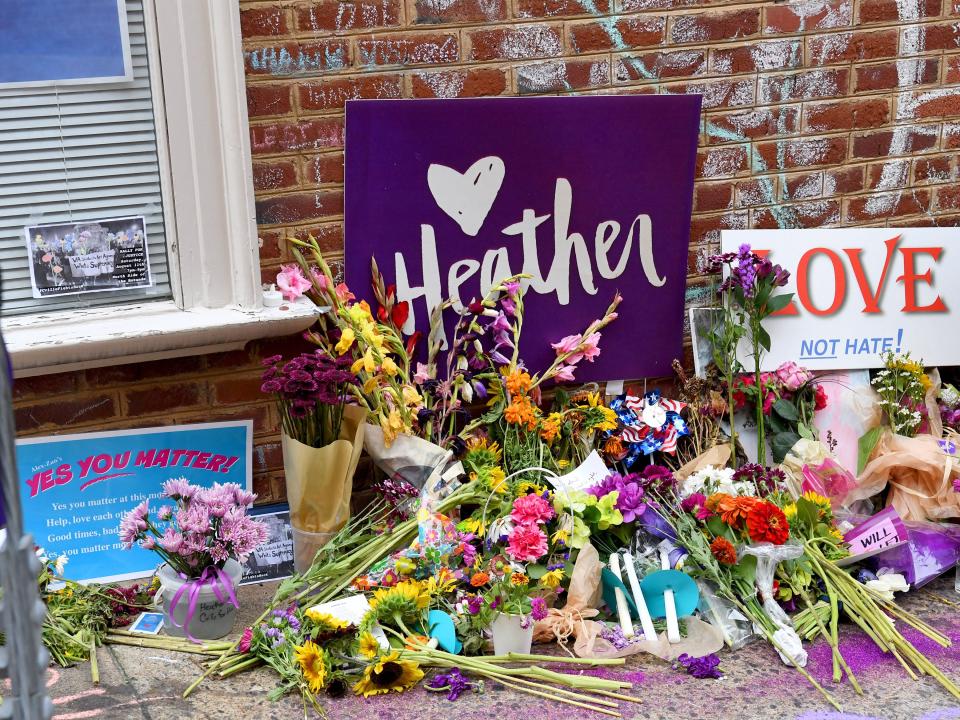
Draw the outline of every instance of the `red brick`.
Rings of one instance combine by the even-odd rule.
[[[38,397],[57,395],[63,396],[72,394],[76,391],[78,373],[67,372],[23,378],[19,377],[14,379],[12,390],[12,400],[17,401],[37,396]]]
[[[695,188],[695,199],[694,208],[698,212],[724,210],[732,207],[733,184],[729,182],[722,182],[718,183],[696,183]]]
[[[328,222],[311,228],[297,230],[292,234],[298,239],[306,241],[312,235],[317,242],[321,251],[325,256],[343,253],[343,231],[341,223]],[[280,351],[266,352],[267,357]],[[332,266],[334,261],[330,259],[331,269],[335,272]]]
[[[491,96],[500,95],[505,92],[507,85],[506,75],[502,70],[495,68],[480,68],[465,70],[449,70],[425,72],[418,72],[411,75],[413,97],[424,98],[436,97],[445,98]]]
[[[271,397],[260,392],[261,374],[258,370],[256,374],[233,376],[211,382],[213,393],[211,401],[221,405],[263,402]]]
[[[253,117],[289,114],[291,110],[290,89],[288,85],[247,85],[247,102],[248,116]]]
[[[299,193],[256,200],[256,215],[257,223],[263,225],[290,224],[319,219],[343,213],[343,194],[341,190],[326,190],[309,193]]]
[[[757,100],[763,104],[834,97],[846,95],[849,84],[849,70],[845,69],[820,69],[784,75],[761,76],[758,80]]]
[[[755,83],[751,80],[726,81],[722,80],[712,80],[712,81],[666,84],[660,86],[660,94],[699,94],[703,95],[702,104],[703,111],[718,108],[751,105],[755,103]]]
[[[708,4],[711,0],[620,0],[619,5],[620,9],[624,12],[648,11],[658,9],[675,10],[683,7]]]
[[[350,44],[348,40],[334,38],[311,42],[301,42],[289,41],[281,44],[248,49],[244,53],[246,73],[252,75],[287,76],[340,70],[350,66],[351,62]]]
[[[799,200],[812,198],[820,196],[823,190],[823,174],[820,172],[812,173],[794,174],[787,177],[782,189],[784,200]]]
[[[332,153],[315,156],[305,161],[305,182],[317,185],[343,182],[344,174],[344,159],[342,153]]]
[[[734,176],[748,169],[749,163],[749,147],[745,146],[724,146],[697,150],[696,177],[707,179]]]
[[[571,24],[568,27],[569,37],[568,44],[576,54],[605,50],[616,50],[660,45],[664,41],[666,26],[666,18],[653,16],[618,18],[613,20],[613,30],[608,26],[607,22],[591,22]]]
[[[707,52],[703,50],[682,50],[670,52],[654,52],[616,57],[615,66],[615,78],[617,82],[641,81],[653,78],[659,79],[696,76],[706,74],[707,68]]]
[[[543,25],[525,25],[516,27],[471,30],[467,35],[470,42],[470,59],[483,61],[507,59],[521,59],[541,57],[554,57],[562,54],[562,41],[561,32],[558,27]]]
[[[282,468],[283,462],[282,448],[279,441],[257,444],[253,449],[253,468],[254,472],[263,472],[269,470]]]
[[[889,190],[908,186],[910,179],[910,159],[895,159],[869,165],[867,169],[867,182],[866,189],[871,190]]]
[[[947,210],[960,210],[960,188],[956,187],[942,187],[936,189],[934,204],[934,209],[938,211]]]
[[[898,120],[912,119],[917,120],[960,115],[960,88],[939,88],[935,90],[899,94],[897,98],[897,107],[896,116]]]
[[[842,137],[825,137],[821,138],[788,140],[758,143],[754,149],[762,160],[766,169],[787,169],[837,164],[843,162],[847,151],[847,140]]]
[[[929,190],[914,190],[910,191],[887,193],[882,193],[852,198],[846,201],[845,220],[852,222],[866,222],[879,218],[896,217],[916,214],[926,212],[930,202]]]
[[[908,27],[903,30],[901,41],[901,54],[906,54],[912,52],[930,52],[938,50],[955,50],[960,47],[960,23],[950,22],[951,23],[923,25]]]
[[[849,26],[852,20],[853,10],[852,0],[839,0],[835,2],[804,1],[765,6],[763,34],[774,34],[806,32],[832,29]]]
[[[352,2],[337,0],[320,0],[298,8],[296,14],[297,30],[321,34],[333,32],[338,33],[350,31],[396,26],[400,25],[401,9],[401,0],[356,0]]]
[[[283,257],[283,252],[281,244],[285,237],[285,233],[261,232],[258,234],[259,254],[261,261],[278,260]],[[229,363],[227,367],[233,367],[235,363]],[[229,355],[229,352],[224,355]]]
[[[127,384],[145,380],[166,380],[179,376],[197,373],[204,369],[202,356],[188,356],[185,357],[115,365],[89,369],[84,371],[84,382],[87,387],[94,388]]]
[[[747,229],[748,225],[748,212],[742,211],[734,211],[718,215],[704,216],[695,216],[691,222],[691,244],[704,243],[720,243],[720,230]]]
[[[752,227],[756,229],[776,229],[785,226],[804,228],[818,228],[837,224],[841,221],[840,202],[835,200],[817,200],[801,203],[780,205],[774,208],[762,209],[753,212],[753,218]]]
[[[707,137],[712,142],[729,142],[731,134],[738,140],[752,140],[776,135],[793,134],[799,132],[800,116],[800,106],[784,106],[780,107],[757,109],[725,114],[709,115],[705,125]]]
[[[909,85],[934,83],[938,81],[939,67],[939,59],[934,58],[926,59],[898,60],[898,61],[855,67],[856,75],[855,92],[892,89]],[[914,66],[915,69],[904,71],[904,65]],[[905,84],[901,79],[901,74],[906,74],[908,78]]]
[[[754,35],[758,33],[760,28],[760,9],[744,9],[742,10],[721,11],[713,10],[701,13],[686,14],[673,16],[671,21],[670,38],[673,43],[701,43],[735,39]]]
[[[743,181],[736,184],[736,207],[751,207],[776,203],[778,181],[776,177],[765,176],[765,177]]]
[[[590,6],[590,11],[586,9],[587,4],[582,0],[517,0],[516,11],[517,17],[524,18],[547,18],[597,14],[607,14],[612,10],[610,0],[595,0]]]
[[[884,130],[865,134],[853,136],[853,142],[852,157],[857,158],[887,157],[894,149],[892,142],[894,138],[894,131]],[[896,154],[907,154],[925,151],[936,146],[938,133],[936,126],[921,126],[908,129],[902,129],[898,131],[903,139],[901,144],[902,152]]]
[[[111,395],[97,395],[78,397],[74,395],[62,397],[50,402],[27,404],[15,408],[14,417],[17,433],[45,428],[70,430],[73,426],[111,419],[116,415],[115,400]]]
[[[901,16],[897,0],[860,0],[858,20],[861,23],[884,22],[897,22],[906,20]],[[940,16],[942,0],[918,0],[919,12],[916,18],[910,17],[911,21],[918,19],[930,18]]]
[[[799,68],[803,63],[803,41],[799,39],[768,41],[728,48],[721,47],[712,50],[712,68],[716,73],[729,74]]]
[[[960,83],[960,56],[955,56],[946,57],[945,81],[947,84]]]
[[[516,67],[516,84],[518,94],[549,93],[604,87],[610,85],[610,71],[609,62],[606,57],[596,60],[571,60],[553,61]]]
[[[824,195],[846,194],[861,191],[864,187],[864,178],[865,170],[864,166],[853,166],[828,171],[824,173]]]
[[[846,100],[806,105],[804,123],[805,129],[816,132],[869,128],[878,127],[887,123],[890,116],[890,102],[884,98],[872,98],[868,99]]]
[[[327,110],[343,108],[346,101],[356,99],[391,99],[400,98],[402,94],[401,79],[399,75],[372,75],[352,78],[342,78],[312,83],[303,83],[298,86],[300,106],[306,110]]]
[[[899,35],[896,28],[880,30],[836,33],[808,38],[809,61],[811,65],[823,65],[876,59],[897,56]]]
[[[176,409],[193,407],[204,401],[203,384],[195,381],[180,383],[166,383],[161,386],[126,391],[126,416],[136,416],[169,411]]]
[[[441,3],[437,0],[415,0],[416,24],[468,23],[490,23],[507,19],[508,13],[506,0],[497,0],[490,2],[483,0],[445,0]]]
[[[412,65],[435,64],[456,62],[460,57],[458,35],[446,33],[431,33],[427,34],[393,35],[372,36],[357,40],[357,61],[362,66],[399,65],[403,66]]]
[[[944,123],[943,133],[944,139],[943,146],[943,150],[960,148],[960,124],[956,124]]]
[[[255,437],[265,435],[274,435],[277,431],[269,411],[269,405],[265,404],[225,408],[205,408],[202,412],[194,414],[189,413],[183,414],[177,413],[176,424],[182,424],[212,422],[232,422],[248,420],[253,420],[253,432]],[[263,400],[267,396],[261,395],[259,399]]]
[[[250,125],[252,153],[255,155],[342,147],[344,140],[343,117],[328,118],[290,123],[276,123],[265,125]]]
[[[254,189],[258,191],[265,191],[283,189],[297,185],[297,175],[295,163],[289,161],[281,161],[277,162],[253,162],[253,179]]]
[[[915,181],[920,182],[945,182],[954,178],[955,174],[952,167],[952,156],[941,156],[937,157],[919,158],[913,161],[913,173]]]
[[[264,36],[274,36],[287,34],[288,30],[286,15],[282,7],[276,6],[265,7],[246,9],[240,11],[241,36],[245,38]]]

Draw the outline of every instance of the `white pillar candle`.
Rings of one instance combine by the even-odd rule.
[[[636,573],[633,556],[629,553],[625,552],[623,555],[623,561],[632,595],[639,614],[643,633],[646,640],[651,642],[655,642],[657,638],[652,619],[644,599]]]
[[[630,616],[629,608],[626,597],[620,588],[616,587],[615,592],[618,616],[623,633],[625,637],[630,638],[634,636],[634,631]],[[610,569],[617,579],[622,581],[622,577],[619,562],[619,556],[615,553],[610,555]]]
[[[681,639],[680,635],[676,608],[673,589],[666,589],[664,595],[664,601],[666,617],[667,631],[667,638],[670,643],[679,643]],[[666,551],[661,551],[661,566],[663,570],[670,570],[669,555]]]

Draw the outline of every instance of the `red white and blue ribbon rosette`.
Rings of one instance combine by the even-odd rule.
[[[678,438],[691,434],[687,424],[680,413],[687,404],[679,401],[663,398],[659,390],[653,390],[640,397],[628,395],[619,396],[610,402],[610,407],[616,412],[621,428],[618,432],[621,442],[628,451],[623,463],[629,468],[642,455],[649,455],[655,452],[676,453]]]

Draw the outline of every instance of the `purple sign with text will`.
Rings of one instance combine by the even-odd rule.
[[[396,283],[398,300],[411,300],[413,310],[404,330],[428,330],[430,309],[447,299],[466,304],[512,273],[528,273],[521,355],[532,372],[545,369],[554,356],[549,343],[581,331],[604,311],[617,290],[624,296],[618,319],[604,330],[597,361],[578,365],[577,380],[625,379],[669,374],[671,360],[681,354],[688,243],[701,97],[697,96],[586,96],[490,99],[350,101],[346,107],[345,196],[345,280],[353,291],[370,299],[370,259],[374,256],[388,283]]]

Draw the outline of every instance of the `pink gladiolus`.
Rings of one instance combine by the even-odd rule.
[[[335,289],[336,295],[340,302],[345,303],[351,300],[355,299],[355,295],[351,292],[345,283],[339,283]]]
[[[299,266],[291,264],[281,266],[282,270],[277,276],[276,283],[277,287],[287,301],[292,301],[302,296],[304,292],[312,287],[312,283],[303,274]]]
[[[602,333],[596,332],[583,339],[582,344],[582,349],[583,357],[590,362],[593,362],[595,358],[600,354],[599,343]]]
[[[507,553],[515,562],[534,562],[546,554],[547,550],[547,538],[544,532],[537,525],[518,525],[510,532]]]
[[[571,365],[561,365],[556,368],[553,377],[556,379],[562,381],[572,381],[576,378],[574,376],[575,366]]]
[[[558,356],[566,354],[574,353],[580,345],[582,341],[582,336],[578,334],[576,335],[570,335],[563,338],[558,343],[551,343],[551,347],[555,350]],[[572,362],[576,362],[574,359]]]

